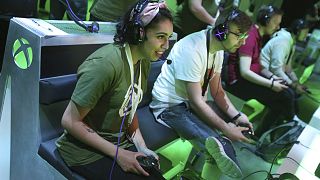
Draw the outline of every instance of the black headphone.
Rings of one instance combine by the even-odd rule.
[[[126,35],[128,39],[128,43],[130,44],[134,44],[136,45],[142,43],[146,38],[145,31],[143,23],[140,18],[140,14],[145,8],[148,5],[149,1],[150,0],[139,0],[133,9],[130,15],[130,18],[126,28]]]
[[[294,20],[290,26],[290,31],[296,35],[303,29],[305,29],[309,27],[309,25],[307,21],[302,19],[297,19],[295,20]]]
[[[269,21],[270,21],[271,17],[275,14],[275,10],[273,6],[269,5],[269,6],[264,7],[259,10],[257,17],[257,22],[262,25],[265,26],[266,26]]]
[[[224,22],[224,23],[218,25],[214,28],[213,29],[213,33],[216,38],[220,41],[223,41],[227,39],[227,36],[229,32],[228,23],[230,21],[231,21],[239,16],[239,12],[235,9],[233,9],[227,18]]]

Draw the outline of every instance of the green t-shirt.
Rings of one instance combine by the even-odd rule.
[[[124,102],[128,102],[130,96],[126,96],[131,88],[131,79],[129,66],[126,54],[124,48],[111,44],[102,47],[89,56],[83,64],[78,68],[78,82],[71,98],[71,100],[80,106],[92,109],[85,117],[83,121],[87,124],[101,136],[112,143],[117,144],[117,138],[123,117],[120,117],[120,110]],[[57,145],[60,153],[65,161],[69,166],[82,165],[90,163],[103,157],[103,154],[76,139],[65,131],[63,135],[57,140]],[[145,93],[147,84],[146,84],[150,66],[150,61],[144,60],[141,63],[141,89]],[[125,136],[125,132],[128,126],[128,113],[125,120],[121,135],[121,147],[127,148],[131,145]],[[135,73],[135,84],[138,84],[139,73]],[[139,65],[137,64],[133,69],[137,69]]]
[[[125,13],[131,7],[139,0],[95,0],[95,1],[91,9],[90,10],[90,14],[103,21],[110,22],[117,22]]]
[[[176,13],[174,17],[174,25],[183,31],[184,34],[186,35],[202,30],[206,28],[208,24],[205,23],[200,20],[195,16],[193,14],[190,10],[188,1],[186,0],[182,3],[182,4],[177,7],[177,9]],[[215,4],[215,0],[202,0],[202,5],[207,11],[211,16],[215,17],[216,14],[218,10],[218,6]]]

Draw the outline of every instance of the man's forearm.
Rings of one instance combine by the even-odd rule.
[[[201,120],[205,122],[213,129],[218,129],[222,131],[223,133],[228,128],[228,124],[217,115],[208,104],[204,101],[196,103],[190,103],[191,107],[196,114],[200,117]]]
[[[215,101],[218,106],[224,113],[228,115],[230,119],[231,119],[236,116],[239,112],[234,106],[230,100],[229,98],[224,91],[221,91],[217,96],[215,99]]]

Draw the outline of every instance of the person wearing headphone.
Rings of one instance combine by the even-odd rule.
[[[262,49],[260,57],[261,61],[261,65],[263,69],[261,72],[265,77],[277,76],[284,80],[283,83],[288,85],[295,90],[298,94],[305,93],[307,89],[304,85],[299,84],[298,79],[296,75],[292,69],[291,62],[292,64],[292,59],[295,49],[295,43],[300,41],[301,42],[305,40],[308,34],[309,30],[309,25],[307,21],[303,19],[295,19],[289,28],[283,28],[273,34],[272,38],[270,39]]]
[[[114,43],[106,45],[98,49],[85,60],[78,70],[78,80],[74,91],[70,101],[63,115],[61,123],[65,130],[62,136],[58,139],[57,144],[59,152],[66,163],[71,169],[87,179],[154,179],[154,175],[145,171],[139,164],[137,157],[142,156],[153,156],[158,159],[156,153],[148,149],[141,134],[137,117],[136,112],[137,107],[142,98],[143,92],[146,92],[147,80],[151,62],[160,58],[164,52],[169,46],[169,38],[173,32],[173,18],[169,11],[163,3],[151,3],[147,0],[139,0],[136,5],[125,14],[123,20],[117,24]]]
[[[231,7],[234,1],[239,2],[235,0],[179,0],[177,2],[177,7],[176,12],[174,18],[174,30],[178,35],[178,40],[190,34],[204,29],[208,26],[214,26],[217,19],[219,15],[219,7],[220,1],[223,7]]]
[[[242,172],[237,162],[236,155],[230,140],[250,142],[243,134],[242,131],[252,129],[252,125],[248,120],[247,116],[239,112],[230,101],[222,87],[220,76],[224,55],[224,51],[231,52],[235,52],[245,41],[247,37],[247,33],[252,23],[249,17],[239,10],[233,10],[223,23],[212,29],[208,29],[193,33],[176,42],[171,50],[167,59],[172,63],[165,63],[162,67],[161,72],[154,84],[152,92],[153,100],[150,105],[154,115],[157,120],[164,125],[173,128],[181,138],[191,142],[194,148],[207,155],[208,162],[212,162],[212,157],[217,163],[217,165],[221,172],[231,177],[242,177]],[[207,93],[208,85],[215,102],[207,101]],[[219,131],[225,135],[220,135]]]
[[[287,85],[282,83],[282,79],[276,76],[264,77],[261,73],[262,68],[260,62],[260,53],[262,46],[262,37],[272,35],[279,27],[283,14],[281,10],[270,5],[268,6],[263,6],[258,10],[257,19],[257,23],[252,26],[249,32],[249,36],[245,44],[241,46],[237,52],[229,55],[228,62],[228,77],[227,90],[236,96],[246,100],[255,99],[267,106],[270,109],[260,122],[261,123],[255,131],[256,136],[261,136],[263,132],[269,129],[272,124],[283,118],[291,121],[295,114],[294,93]]]
[[[308,10],[305,13],[305,18],[308,22],[310,26],[310,32],[311,32],[315,29],[319,29],[320,25],[320,18],[319,14],[320,10],[320,1],[319,0],[315,1],[313,5],[312,6],[312,7],[305,8]],[[310,4],[308,3],[309,7],[311,3]]]

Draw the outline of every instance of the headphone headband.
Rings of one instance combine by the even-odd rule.
[[[307,21],[303,19],[297,19],[293,21],[289,29],[296,35],[303,29],[309,28],[309,25]]]
[[[269,5],[267,6],[262,6],[259,11],[257,17],[257,22],[264,26],[266,25],[271,18],[271,17],[277,13],[280,13],[281,11],[275,7],[271,6],[273,5]]]
[[[223,41],[227,39],[227,36],[229,32],[229,28],[228,24],[231,20],[232,21],[239,16],[239,12],[235,9],[233,9],[228,16],[224,22],[224,23],[218,25],[213,29],[214,35],[219,41]]]
[[[166,8],[166,6],[164,2],[160,1],[161,2],[157,1],[156,2],[151,0],[139,0],[130,13],[129,20],[127,27],[126,33],[128,38],[128,42],[132,44],[139,44],[143,42],[146,39],[145,34],[145,29],[144,29],[156,16],[159,12],[160,8]]]

